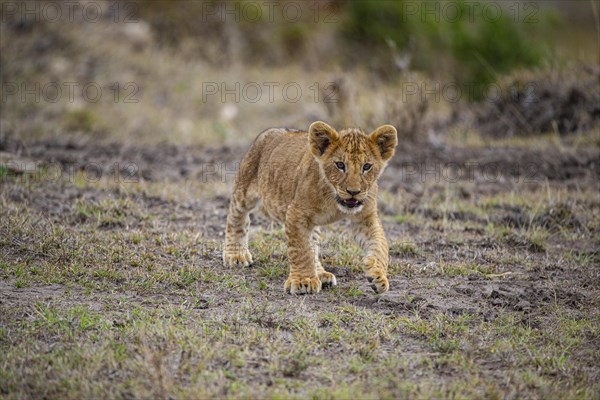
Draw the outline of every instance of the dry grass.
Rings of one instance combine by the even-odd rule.
[[[598,396],[598,250],[600,246],[600,200],[595,186],[583,175],[575,180],[531,183],[513,182],[510,190],[492,192],[467,180],[449,184],[425,180],[424,200],[415,202],[408,191],[400,202],[400,191],[390,192],[385,179],[380,201],[391,250],[391,292],[383,296],[373,295],[362,275],[359,249],[343,237],[344,223],[324,232],[323,260],[338,276],[339,286],[315,296],[291,297],[281,290],[287,271],[283,230],[256,216],[250,243],[257,263],[250,269],[229,269],[221,266],[220,249],[230,182],[173,176],[165,169],[149,179],[130,184],[105,178],[93,183],[81,176],[55,181],[5,173],[0,194],[0,278],[2,289],[0,328],[0,390],[5,398],[175,397],[179,398],[244,397],[468,397],[513,397],[594,398]],[[180,148],[176,157],[184,159],[197,150]],[[64,150],[73,157],[86,148]],[[398,176],[396,165],[385,173]],[[141,154],[153,148],[139,147]],[[199,156],[210,157],[211,150]]]
[[[3,82],[96,82],[105,90],[99,103],[87,102],[78,91],[73,102],[22,101],[18,95],[1,102],[0,123],[0,398],[332,398],[566,398],[597,399],[600,395],[600,312],[600,206],[598,129],[564,137],[551,132],[526,138],[490,139],[468,129],[445,130],[453,108],[443,100],[422,102],[419,95],[401,96],[405,84],[429,84],[422,75],[407,72],[387,84],[361,69],[342,69],[313,58],[300,65],[248,67],[238,55],[226,54],[232,62],[223,68],[189,57],[195,48],[183,42],[181,53],[155,44],[140,22],[137,33],[121,23],[25,25],[26,34],[16,34],[8,24],[0,24]],[[282,292],[288,264],[283,229],[254,214],[250,245],[256,264],[248,269],[225,268],[220,261],[229,191],[245,146],[260,130],[272,126],[304,127],[316,119],[368,128],[393,122],[403,134],[398,152],[381,178],[380,211],[390,246],[390,293],[374,296],[362,273],[361,250],[344,235],[344,222],[323,232],[322,261],[338,278],[339,286],[314,296],[294,297]],[[263,90],[260,102],[204,97],[207,82],[230,87],[256,82]],[[473,164],[473,173],[453,181],[422,173],[431,167],[466,169]],[[296,82],[304,93],[296,103],[283,98],[282,87]],[[124,103],[130,81],[138,88],[133,103]],[[501,174],[490,180],[484,168],[498,164]],[[277,82],[273,103],[269,100],[267,82]],[[116,81],[122,89],[115,103],[111,87]]]

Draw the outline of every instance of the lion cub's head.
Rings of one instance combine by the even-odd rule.
[[[383,125],[368,135],[359,129],[345,129],[338,133],[335,129],[323,122],[318,121],[311,124],[309,128],[309,148],[321,167],[322,174],[334,190],[338,208],[344,212],[353,213],[360,211],[370,189],[379,176],[389,159],[393,156],[397,142],[397,131],[392,125]]]

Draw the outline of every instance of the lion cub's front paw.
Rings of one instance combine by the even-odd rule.
[[[318,277],[306,278],[296,278],[288,277],[285,283],[284,287],[285,293],[298,294],[308,294],[319,293],[321,289],[322,284]]]
[[[225,265],[230,267],[235,266],[242,266],[246,267],[252,264],[252,256],[248,249],[241,249],[237,250],[225,250],[223,253],[223,260]]]
[[[370,287],[377,293],[380,294],[389,291],[389,282],[385,274],[381,272],[377,272],[371,273],[367,272],[367,280],[371,283]]]
[[[330,287],[335,286],[337,285],[337,281],[335,275],[329,272],[325,271],[320,271],[322,272],[318,272],[318,277],[322,284],[322,288],[326,288]]]

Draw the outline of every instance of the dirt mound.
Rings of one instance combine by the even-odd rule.
[[[475,126],[482,134],[493,137],[523,136],[556,131],[562,134],[584,131],[600,125],[600,68],[593,66],[577,66],[564,71],[532,72],[516,74],[502,81],[490,91],[486,102],[475,108]]]

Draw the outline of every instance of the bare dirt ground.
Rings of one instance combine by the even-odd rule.
[[[377,297],[361,274],[361,251],[345,238],[343,222],[324,232],[323,260],[338,277],[339,286],[316,295],[294,297],[283,293],[287,265],[283,230],[255,214],[250,242],[255,261],[251,268],[231,269],[221,266],[220,253],[230,188],[245,145],[210,147],[193,146],[98,144],[88,140],[39,141],[27,146],[10,141],[3,144],[0,195],[0,392],[4,398],[158,397],[163,398],[260,397],[377,398],[599,398],[600,371],[600,162],[598,146],[561,144],[531,138],[527,145],[499,145],[488,148],[402,144],[381,180],[380,210],[390,245],[390,292]]]

